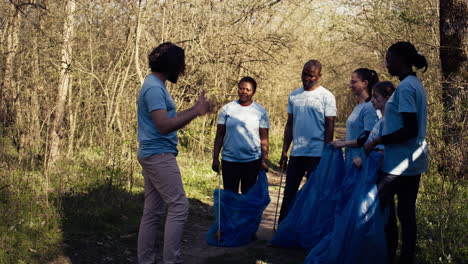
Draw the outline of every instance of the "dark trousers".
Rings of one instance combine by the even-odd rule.
[[[239,189],[239,184],[241,187],[241,191],[244,195],[256,182],[261,165],[261,159],[248,162],[231,162],[222,160],[222,172],[224,189],[234,191],[232,192],[238,193]]]
[[[304,175],[308,178],[311,172],[313,172],[319,163],[320,161],[320,157],[291,156],[289,162],[287,169],[287,173],[283,199],[281,208],[280,212],[279,221],[280,222],[285,218],[288,212],[290,203],[294,198],[298,190],[300,184]]]
[[[377,182],[379,194],[383,208],[389,207],[389,218],[385,228],[387,245],[388,251],[389,263],[393,263],[396,256],[396,252],[398,243],[398,231],[395,212],[395,208],[394,195],[398,195],[397,214],[401,225],[402,243],[401,254],[399,263],[415,263],[415,257],[417,233],[416,218],[416,201],[421,175],[407,176],[400,176],[379,172],[378,182]]]

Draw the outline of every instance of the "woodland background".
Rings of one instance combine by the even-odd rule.
[[[168,86],[178,108],[184,109],[192,105],[203,89],[219,106],[236,98],[236,82],[245,75],[253,76],[259,85],[254,99],[267,109],[271,118],[270,141],[270,159],[275,164],[279,158],[286,115],[287,95],[299,85],[303,63],[310,59],[319,59],[323,66],[321,83],[336,95],[338,110],[337,124],[342,126],[356,102],[348,87],[351,71],[361,67],[375,69],[383,80],[399,81],[389,76],[384,66],[386,48],[396,41],[411,41],[429,61],[428,72],[418,73],[428,93],[428,140],[430,148],[430,171],[423,175],[418,200],[418,260],[422,263],[462,263],[468,261],[467,236],[468,227],[466,150],[467,86],[467,2],[462,0],[337,0],[305,1],[239,0],[233,1],[145,0],[0,0],[0,263],[43,263],[65,252],[68,244],[83,238],[86,232],[98,235],[136,232],[141,212],[142,178],[136,158],[137,144],[136,100],[142,81],[148,72],[147,56],[151,49],[165,41],[173,42],[185,48],[187,69],[177,84]],[[192,199],[208,203],[217,180],[210,170],[212,149],[217,117],[215,113],[197,119],[179,132],[180,154],[179,159],[188,195]]]

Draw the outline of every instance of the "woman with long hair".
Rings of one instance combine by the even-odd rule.
[[[365,68],[359,68],[352,73],[350,83],[350,87],[353,94],[358,99],[358,103],[354,108],[352,112],[349,116],[346,122],[346,138],[343,140],[336,140],[331,143],[337,148],[345,146],[345,157],[346,169],[349,169],[353,164],[357,167],[361,166],[361,154],[361,150],[378,118],[377,114],[371,103],[372,89],[373,85],[378,82],[379,79],[377,73],[373,70]]]

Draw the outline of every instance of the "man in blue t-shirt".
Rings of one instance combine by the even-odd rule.
[[[318,83],[321,76],[321,71],[322,67],[320,62],[316,60],[311,60],[304,64],[301,80],[304,86],[290,93],[288,100],[288,119],[285,127],[282,156],[280,162],[282,170],[287,166],[287,171],[286,182],[279,220],[280,221],[286,216],[288,211],[290,202],[294,199],[301,181],[304,176],[308,177],[311,172],[317,167],[325,145],[329,143],[333,138],[334,127],[336,112],[336,104],[334,95],[329,91]],[[290,155],[289,165],[287,165],[287,152],[292,142],[293,146]]]
[[[180,74],[184,72],[185,66],[185,56],[182,48],[167,41],[155,48],[148,56],[149,63],[152,73],[146,77],[139,94],[138,103],[138,140],[139,144],[138,159],[143,169],[145,201],[143,215],[141,219],[138,237],[138,263],[159,263],[162,259],[163,263],[181,263],[181,241],[184,224],[188,214],[188,201],[183,186],[180,172],[176,159],[178,153],[177,146],[177,130],[188,124],[193,119],[210,111],[210,104],[202,92],[194,106],[184,111],[176,112],[176,107],[172,98],[166,88],[166,81],[176,83]],[[157,249],[163,244],[155,238],[163,215],[166,211],[164,204],[167,208],[167,212],[164,235],[163,256],[158,255]]]

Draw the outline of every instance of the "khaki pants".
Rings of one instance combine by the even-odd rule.
[[[161,263],[168,264],[181,263],[181,241],[183,233],[184,224],[188,214],[189,204],[183,186],[180,172],[174,154],[169,153],[154,155],[139,160],[143,170],[145,199],[143,215],[140,224],[138,239],[138,260],[140,264],[147,264]],[[162,258],[160,253],[161,241],[156,241],[156,233],[161,223],[161,219],[165,211],[165,204],[167,207],[167,215],[164,233],[163,251]]]

